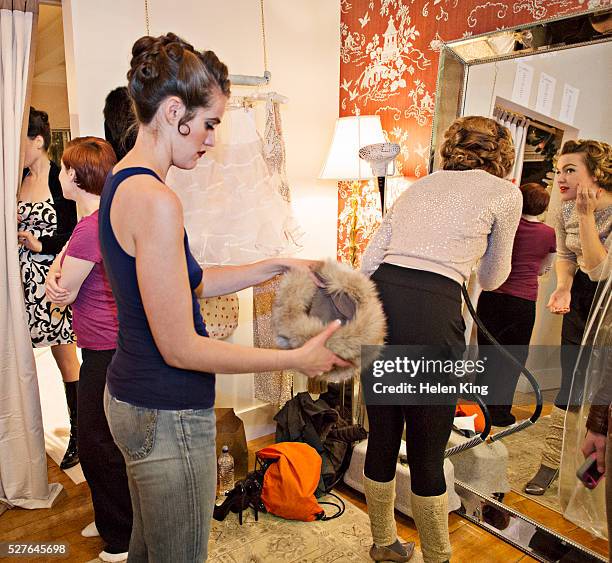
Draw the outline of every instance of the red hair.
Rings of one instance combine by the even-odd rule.
[[[75,182],[78,187],[91,194],[100,195],[109,172],[117,162],[116,156],[112,147],[107,141],[97,137],[88,136],[76,138],[69,142],[62,155],[62,162],[66,169],[72,169],[75,173]]]
[[[539,215],[545,211],[548,205],[550,198],[549,194],[544,186],[538,183],[527,183],[520,186],[523,197],[523,206],[522,213],[535,216]]]

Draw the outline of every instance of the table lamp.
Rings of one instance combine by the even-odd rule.
[[[379,116],[367,116],[358,115],[337,118],[333,139],[325,163],[319,176],[320,179],[331,179],[339,181],[351,181],[351,194],[348,204],[351,209],[351,220],[349,234],[349,260],[352,266],[356,266],[357,258],[357,229],[358,211],[361,198],[361,181],[372,178],[372,169],[370,165],[359,157],[359,151],[362,147],[376,143],[385,143],[385,138]]]

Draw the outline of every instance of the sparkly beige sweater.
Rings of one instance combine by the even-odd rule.
[[[437,171],[415,182],[398,198],[369,244],[363,256],[361,271],[370,276],[382,262],[414,269],[430,271],[450,278],[461,284],[468,280],[472,269],[480,259],[477,279],[484,290],[492,290],[500,286],[510,274],[514,237],[521,217],[522,197],[520,190],[511,183],[481,170],[462,171]]]
[[[605,259],[597,266],[591,270],[585,269],[584,264],[580,239],[579,220],[575,207],[575,200],[562,203],[555,218],[555,225],[557,241],[557,253],[558,259],[573,262],[593,281],[606,280],[609,274],[610,260]],[[612,249],[612,205],[595,212],[595,221],[600,240],[609,253]]]

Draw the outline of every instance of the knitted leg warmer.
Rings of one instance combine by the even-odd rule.
[[[380,482],[371,480],[364,475],[364,487],[373,541],[376,546],[388,546],[393,544],[397,539],[397,531],[394,513],[395,489],[395,478],[388,482]]]
[[[448,523],[448,498],[447,493],[438,496],[424,497],[411,493],[411,502],[413,517],[420,537],[421,549],[425,563],[442,563],[450,560],[451,552]]]

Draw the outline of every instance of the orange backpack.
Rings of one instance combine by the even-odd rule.
[[[287,519],[305,521],[313,521],[322,518],[325,514],[323,509],[316,500],[314,493],[320,481],[322,460],[320,456],[314,448],[302,442],[281,442],[260,450],[255,454],[260,463],[267,467],[263,480],[261,499],[268,512]]]

